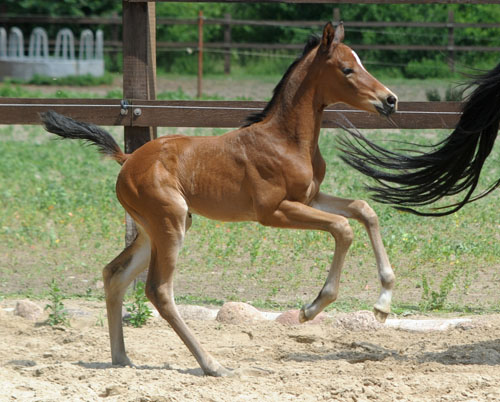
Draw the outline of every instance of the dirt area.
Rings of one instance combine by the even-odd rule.
[[[125,326],[125,340],[129,356],[137,366],[124,368],[111,366],[103,302],[65,301],[66,306],[73,315],[70,328],[53,328],[18,317],[4,309],[13,305],[13,300],[3,300],[0,312],[0,401],[7,401],[244,401],[308,401],[329,400],[342,401],[391,400],[414,401],[500,401],[500,315],[473,317],[471,321],[446,331],[414,332],[387,328],[367,330],[348,330],[331,321],[317,325],[285,326],[269,320],[243,325],[224,324],[213,320],[187,322],[205,346],[224,366],[234,369],[234,376],[226,378],[204,377],[194,359],[169,326],[159,318],[152,319],[148,325],[139,329]]]
[[[229,100],[240,99],[248,99],[261,101],[270,99],[274,88],[280,80],[280,75],[273,77],[267,77],[263,79],[245,77],[244,79],[230,76],[205,77],[202,84],[203,94],[209,96],[219,96]],[[447,81],[439,82],[435,80],[428,81],[424,80],[406,80],[398,79],[394,82],[389,79],[380,79],[383,83],[396,93],[401,101],[427,101],[426,92],[430,89],[437,89],[442,93],[450,86],[456,86],[456,83]],[[68,91],[79,91],[94,94],[98,96],[105,96],[110,90],[120,90],[122,86],[122,78],[117,76],[111,85],[88,86],[84,87],[23,85],[26,90],[37,91],[46,94],[52,94],[59,90]],[[158,76],[157,81],[157,94],[164,92],[174,92],[180,90],[187,95],[195,97],[197,93],[197,78],[193,76],[176,76],[172,77]]]

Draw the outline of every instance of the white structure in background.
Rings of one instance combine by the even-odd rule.
[[[74,36],[71,30],[66,28],[60,30],[57,35],[53,58],[49,55],[48,38],[46,31],[42,28],[35,28],[30,36],[28,55],[24,55],[24,40],[22,31],[16,27],[11,28],[8,37],[5,29],[0,26],[0,80],[6,77],[28,80],[36,74],[51,77],[61,77],[65,76],[90,74],[94,76],[102,76],[104,72],[103,47],[103,34],[101,30],[97,30],[95,37],[92,31],[88,29],[82,31],[80,38],[79,55],[78,59],[75,58]]]

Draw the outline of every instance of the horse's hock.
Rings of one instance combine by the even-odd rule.
[[[49,44],[47,32],[42,28],[38,27],[33,29],[29,40],[28,55],[25,54],[23,33],[18,27],[11,28],[8,35],[5,28],[0,27],[0,81],[7,77],[28,80],[35,75],[58,77],[89,74],[95,76],[102,76],[104,72],[103,47],[103,34],[102,30],[97,30],[94,38],[94,33],[88,29],[82,31],[80,37],[78,59],[75,55],[75,39],[72,31],[67,28],[61,29],[56,36],[55,45],[53,56],[49,56]]]

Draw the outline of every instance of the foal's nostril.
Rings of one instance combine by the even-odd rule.
[[[395,106],[397,101],[397,100],[393,95],[389,95],[391,96],[388,96],[386,100],[387,104],[391,106]]]

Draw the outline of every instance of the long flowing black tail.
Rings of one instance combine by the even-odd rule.
[[[480,194],[472,197],[473,193],[477,186],[483,164],[491,151],[498,133],[500,120],[500,64],[488,72],[475,78],[469,83],[469,87],[476,87],[468,97],[463,107],[463,113],[454,131],[442,141],[434,145],[431,152],[416,151],[409,155],[385,149],[369,140],[353,127],[345,128],[353,138],[342,137],[339,143],[344,154],[340,157],[348,164],[367,176],[372,177],[378,182],[378,186],[369,186],[373,199],[383,203],[392,204],[398,209],[425,216],[441,216],[454,213],[468,203],[483,197],[500,186],[500,179]],[[464,198],[457,203],[436,209],[439,212],[419,211],[412,208],[429,205],[446,196],[454,195],[466,190]]]
[[[120,148],[110,133],[95,125],[76,121],[68,117],[59,114],[53,111],[48,111],[40,115],[45,129],[49,132],[53,133],[63,138],[84,140],[93,145],[97,146],[99,152],[106,156],[110,157],[122,165],[128,157]]]

